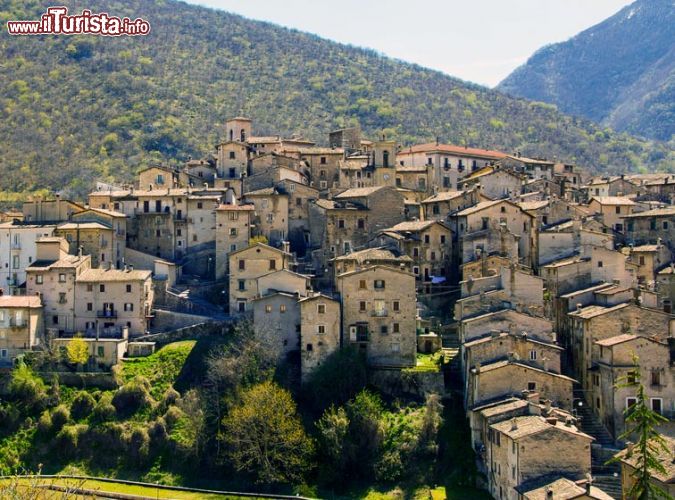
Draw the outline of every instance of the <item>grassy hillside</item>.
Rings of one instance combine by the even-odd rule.
[[[586,30],[567,41],[547,46],[538,51],[523,65],[505,79],[498,88],[511,94],[555,104],[564,112],[586,117],[619,130],[666,141],[671,140],[675,129],[675,36],[672,28],[675,21],[675,11],[672,0],[638,0],[604,21]]]
[[[246,114],[255,120],[256,133],[300,133],[319,141],[333,128],[358,123],[371,137],[384,131],[404,143],[433,140],[437,135],[444,141],[560,158],[596,169],[623,170],[672,168],[674,161],[670,148],[610,132],[583,120],[564,116],[550,106],[517,99],[425,69],[380,56],[372,51],[341,45],[299,32],[225,13],[169,0],[141,1],[76,0],[63,2],[74,12],[84,8],[132,18],[142,17],[152,23],[149,37],[120,38],[81,36],[8,37],[3,26],[8,19],[37,19],[51,2],[0,0],[0,190],[13,193],[64,187],[74,193],[85,193],[96,179],[116,180],[129,179],[140,167],[156,161],[177,162],[208,153],[220,137],[224,119],[234,114]],[[368,29],[367,22],[345,29]]]

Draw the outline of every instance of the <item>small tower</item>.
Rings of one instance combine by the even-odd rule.
[[[233,117],[235,118],[228,119],[225,124],[226,137],[226,141],[236,141],[243,142],[247,141],[251,134],[252,120],[245,117]]]

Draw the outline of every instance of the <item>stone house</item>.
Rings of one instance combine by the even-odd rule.
[[[434,278],[439,279],[449,277],[450,268],[452,233],[449,227],[441,222],[431,220],[429,221],[405,221],[382,231],[375,239],[377,246],[391,247],[402,254],[406,255],[412,259],[412,270],[421,286],[430,284]]]
[[[260,341],[267,351],[274,354],[278,361],[284,360],[291,352],[300,350],[300,331],[301,322],[298,295],[281,291],[272,291],[266,295],[262,295],[252,299],[253,319],[256,339]]]
[[[229,253],[243,249],[248,247],[251,236],[251,227],[253,215],[255,209],[255,205],[222,204],[215,210],[216,218],[216,223],[215,238],[216,242],[215,265],[215,278],[220,279],[226,276],[228,269]]]
[[[520,416],[490,425],[490,440],[486,445],[490,450],[489,455],[491,459],[488,474],[489,492],[496,498],[515,500],[520,499],[519,488],[533,481],[553,476],[576,480],[585,479],[591,470],[591,444],[594,438],[582,432],[569,422],[561,422],[555,417],[545,417],[537,415]]]
[[[517,237],[518,247],[518,257],[520,262],[531,267],[535,264],[537,249],[536,230],[534,217],[521,209],[518,205],[507,200],[495,200],[491,201],[481,202],[474,206],[456,213],[452,218],[451,228],[457,241],[458,254],[464,257],[462,262],[468,261],[466,257],[475,254],[476,248],[480,248],[478,241],[482,241],[481,236],[488,238],[492,235],[508,232]],[[481,249],[490,253],[487,248]],[[501,227],[501,232],[495,233]]]
[[[484,201],[484,197],[481,196],[479,188],[465,191],[441,191],[421,201],[422,212],[424,220],[430,220],[449,221],[450,215],[455,212],[468,208],[476,204],[480,201]]]
[[[197,180],[193,177],[182,171],[177,169],[164,166],[156,165],[141,170],[137,175],[137,187],[141,190],[145,190],[173,188],[187,187]],[[200,184],[205,182],[201,180]]]
[[[519,153],[515,155],[509,155],[499,161],[499,166],[513,171],[526,176],[530,179],[553,179],[555,162],[544,159],[530,158],[522,156]]]
[[[645,285],[655,281],[658,272],[671,263],[673,257],[670,249],[665,245],[658,243],[656,244],[625,247],[621,250],[628,255],[629,261],[638,266],[637,271],[637,277],[638,283]]]
[[[457,146],[435,142],[410,146],[399,150],[396,155],[397,165],[405,167],[420,167],[428,165],[432,168],[431,183],[443,190],[457,190],[459,181],[469,173],[487,166],[500,159],[505,157],[504,153],[482,149]]]
[[[332,259],[367,247],[372,238],[382,230],[393,226],[404,219],[404,208],[403,197],[394,187],[381,187],[348,189],[331,200],[320,199],[310,205],[311,233],[311,241],[314,248],[313,257],[317,275],[321,277],[325,273],[331,276]]]
[[[92,257],[92,266],[97,267],[100,265],[109,265],[113,256],[112,246],[114,230],[98,222],[65,222],[57,226],[55,232],[55,236],[64,238],[69,243],[70,253],[77,253],[81,247],[83,252]],[[116,264],[115,260],[111,261]]]
[[[593,177],[586,185],[579,187],[587,200],[594,196],[604,197],[611,196],[626,196],[637,192],[638,185],[629,179],[623,176],[601,177]]]
[[[458,327],[458,333],[461,344],[490,334],[493,330],[509,332],[513,334],[525,332],[529,338],[533,338],[547,342],[555,342],[556,340],[551,321],[542,317],[533,316],[511,309],[502,309],[502,310],[491,312],[476,316],[460,320]]]
[[[282,291],[304,297],[311,291],[311,277],[306,275],[297,273],[288,269],[284,268],[261,275],[257,280],[257,292],[260,297],[276,291]]]
[[[258,278],[271,272],[291,268],[292,255],[284,251],[262,243],[257,243],[251,246],[229,253],[229,313],[233,315],[252,311],[248,302],[258,295]]]
[[[460,350],[464,381],[468,380],[470,370],[480,365],[486,365],[501,360],[507,359],[510,355],[524,363],[561,374],[561,354],[563,349],[556,344],[531,338],[525,334],[516,334],[494,330],[488,335],[462,344]]]
[[[609,495],[586,479],[574,481],[566,478],[559,478],[552,481],[542,481],[536,480],[519,486],[516,489],[519,494],[518,500],[546,500],[552,498],[556,499],[575,500],[613,500],[613,497]]]
[[[542,398],[551,400],[554,405],[571,411],[573,400],[572,388],[575,380],[562,374],[536,367],[519,360],[512,354],[505,360],[496,361],[485,365],[477,365],[469,370],[465,396],[465,406],[468,411],[476,406],[495,400],[519,394],[525,390],[538,392]]]
[[[71,215],[71,222],[76,224],[89,223],[95,223],[100,224],[112,230],[109,246],[105,245],[101,245],[99,262],[112,262],[116,268],[122,268],[126,250],[127,229],[128,215],[114,210],[98,209],[88,209]],[[72,241],[68,240],[67,233],[65,236],[70,245],[69,253],[74,254],[79,251],[79,246],[77,238],[77,233],[73,234],[72,235]],[[63,230],[59,225],[56,234]],[[87,253],[86,249],[83,249],[83,253]],[[92,252],[92,263],[94,257]]]
[[[142,335],[148,332],[150,326],[154,296],[151,271],[146,270],[90,268],[81,271],[75,280],[75,332],[82,332],[85,336],[104,337],[121,337],[125,330],[132,336]]]
[[[675,438],[668,436],[663,436],[666,441],[666,447],[670,450],[670,454],[662,449],[657,452],[657,456],[665,469],[665,474],[658,471],[652,471],[651,483],[663,491],[664,491],[671,497],[675,497],[675,460],[673,450],[675,450]],[[621,481],[623,498],[629,498],[629,494],[634,484],[638,458],[637,453],[633,453],[634,447],[630,447],[619,453],[621,464]]]
[[[599,215],[604,225],[611,228],[618,233],[624,233],[624,217],[632,214],[636,205],[634,201],[626,197],[612,196],[593,196],[589,202],[588,207],[591,214]]]
[[[656,243],[659,239],[672,250],[675,249],[675,207],[667,207],[649,210],[638,213],[634,213],[624,216],[625,232],[626,243],[635,245],[652,244]]]
[[[0,300],[0,366],[10,365],[19,355],[41,344],[44,338],[44,324],[42,314],[42,305],[40,297],[36,295],[24,296],[13,296],[1,295]]]
[[[592,382],[589,404],[602,423],[616,439],[625,429],[624,411],[636,400],[636,388],[624,386],[634,370],[634,355],[638,358],[641,375],[641,383],[644,385],[649,402],[653,410],[672,420],[675,415],[675,369],[672,364],[668,344],[650,337],[643,337],[631,334],[620,334],[595,342],[600,350],[596,366],[590,374]]]
[[[309,148],[299,148],[300,159],[305,162],[309,168],[310,174],[310,185],[314,188],[321,192],[327,192],[332,189],[336,189],[339,187],[340,175],[340,166],[344,157],[344,150],[342,147],[330,148],[313,147]]]
[[[402,166],[398,165],[395,170],[395,186],[400,189],[405,189],[417,193],[424,198],[431,191],[433,186],[430,180],[433,176],[431,165],[417,166]],[[448,177],[444,177],[443,189],[450,189],[450,181]]]
[[[456,301],[454,315],[457,320],[475,315],[499,310],[507,307],[528,313],[537,316],[544,316],[544,290],[542,278],[535,276],[530,272],[518,269],[515,265],[503,266],[496,275],[468,280],[460,282],[461,298]]]
[[[76,281],[81,274],[91,268],[91,256],[85,255],[68,255],[68,243],[62,238],[51,237],[38,240],[37,245],[37,259],[26,268],[26,295],[40,295],[43,306],[43,314],[45,331],[52,336],[59,334],[72,333],[76,331],[75,315],[76,293]]]
[[[37,241],[41,238],[53,236],[56,225],[40,225],[20,223],[12,221],[0,224],[0,249],[4,249],[0,253],[0,290],[6,295],[12,295],[20,293],[20,289],[27,279],[26,269],[37,259]]]
[[[335,279],[340,274],[378,265],[387,266],[412,272],[412,267],[413,259],[407,255],[403,255],[399,252],[386,247],[373,247],[357,251],[335,258],[333,262],[333,266],[335,274]]]
[[[315,293],[299,300],[301,331],[300,335],[301,341],[301,377],[305,381],[316,368],[322,364],[328,357],[341,347],[341,320],[340,301],[323,294]]]
[[[244,197],[247,202],[255,206],[254,217],[252,221],[256,228],[255,235],[261,235],[266,237],[270,245],[276,246],[287,239],[289,230],[289,196],[280,192],[276,188],[272,187],[244,193]]]
[[[609,306],[591,305],[579,308],[568,314],[570,318],[570,347],[575,374],[586,391],[592,391],[592,371],[598,363],[600,352],[600,346],[596,342],[621,334],[628,333],[640,336],[652,336],[663,342],[670,336],[671,326],[674,317],[669,314],[655,309],[649,309],[630,303],[621,303]]]
[[[295,252],[300,256],[304,256],[306,249],[311,247],[310,214],[310,203],[319,198],[319,191],[314,187],[288,179],[284,179],[277,183],[276,187],[279,192],[288,196],[288,231],[287,240],[290,242],[291,250]]]
[[[374,185],[373,168],[369,163],[370,155],[360,153],[351,155],[343,160],[339,167],[340,177],[339,185],[340,189],[347,189],[371,187]]]
[[[488,166],[477,171],[464,178],[459,184],[460,191],[474,188],[480,186],[480,190],[481,194],[493,200],[508,198],[520,195],[522,192],[524,181],[523,176],[511,170],[495,166]]]
[[[344,334],[343,345],[355,345],[366,354],[369,364],[373,366],[394,366],[399,367],[414,366],[416,362],[416,305],[415,276],[407,271],[386,266],[374,266],[342,274],[337,277],[337,286],[342,307],[342,330]]]
[[[23,216],[22,221],[26,223],[38,224],[55,223],[70,220],[72,215],[86,209],[84,205],[68,200],[62,199],[58,196],[52,200],[42,200],[28,201],[23,203],[22,208]]]
[[[117,338],[106,338],[86,337],[82,339],[85,343],[87,347],[89,356],[88,364],[90,368],[97,367],[100,369],[107,370],[121,362],[122,358],[127,354],[128,346],[128,338],[124,336]],[[67,351],[67,347],[73,340],[73,336],[52,338],[50,341],[51,348],[56,351]]]

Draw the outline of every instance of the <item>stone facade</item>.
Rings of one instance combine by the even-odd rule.
[[[304,380],[333,353],[339,349],[341,344],[341,317],[340,302],[323,294],[313,294],[299,301],[301,330],[301,375]]]
[[[337,277],[337,285],[342,306],[342,330],[344,334],[344,345],[355,345],[366,353],[369,363],[375,366],[414,366],[416,362],[416,299],[414,275],[408,272],[383,266],[374,266],[360,270],[342,274]]]

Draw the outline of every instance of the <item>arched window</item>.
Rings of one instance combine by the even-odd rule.
[[[233,140],[233,136],[234,132],[232,129],[230,129],[229,134],[229,140],[231,141]]]
[[[246,138],[246,135],[245,130],[242,129],[240,133],[240,138],[241,142],[245,142]]]
[[[383,166],[386,167],[384,168],[389,167],[389,152],[385,150],[384,152],[383,150]]]

